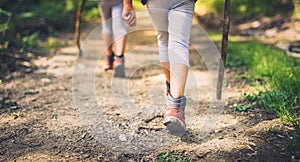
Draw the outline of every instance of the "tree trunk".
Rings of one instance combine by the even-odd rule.
[[[86,0],[81,0],[79,3],[76,14],[75,30],[75,41],[77,42],[75,42],[77,46],[79,52],[79,56],[83,55],[81,53],[80,37],[80,33],[81,19],[81,15],[83,11],[84,5],[85,7]]]
[[[227,56],[228,38],[230,23],[230,0],[225,0],[224,14],[223,25],[223,34],[222,39],[221,54],[221,58],[219,66],[219,70],[217,86],[217,99],[220,100],[221,100],[222,96],[222,91],[224,75],[225,68]]]

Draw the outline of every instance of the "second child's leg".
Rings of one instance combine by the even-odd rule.
[[[112,4],[110,3],[102,3],[98,2],[98,8],[101,16],[102,32],[102,36],[105,49],[105,53],[106,57],[105,61],[106,61],[105,65],[104,70],[108,70],[113,68],[114,54],[112,50],[113,36],[112,25],[111,14],[111,10]]]
[[[115,48],[115,54],[118,56],[120,56],[124,54],[126,46],[126,33],[127,35],[126,26],[124,20],[123,21],[122,16],[123,4],[121,0],[120,3],[112,7],[112,26],[114,38]]]
[[[123,4],[121,0],[118,4],[112,7],[112,18],[113,30],[114,38],[115,52],[114,67],[115,69],[114,73],[114,77],[125,77],[125,60],[124,56],[126,45],[126,33],[127,35],[126,26],[124,21],[122,18]]]

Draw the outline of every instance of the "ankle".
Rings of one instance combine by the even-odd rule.
[[[120,58],[120,59],[124,57],[124,54],[120,54],[122,55],[115,55],[115,57]]]
[[[167,106],[174,108],[179,108],[183,110],[185,109],[186,103],[186,97],[184,96],[182,96],[175,98],[170,94],[167,96]]]
[[[166,85],[167,93],[170,93],[170,84],[167,80],[166,82]]]

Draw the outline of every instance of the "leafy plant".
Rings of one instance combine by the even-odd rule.
[[[268,128],[268,132],[275,134],[279,132],[280,130],[281,129],[275,126],[272,126]]]
[[[46,44],[47,49],[54,49],[54,50],[60,47],[60,43],[57,38],[53,37],[49,37],[47,41],[47,46]]]
[[[33,48],[37,46],[38,38],[39,34],[37,32],[32,34],[31,35],[25,36],[24,36],[21,43],[23,47],[28,48]]]
[[[15,112],[11,114],[12,118],[13,116],[15,120],[16,119],[23,116],[22,113],[18,112],[19,113],[15,113]]]
[[[240,111],[247,111],[247,110],[252,108],[252,104],[251,103],[249,104],[235,104],[234,103],[233,108],[235,108],[235,110]]]
[[[9,44],[9,39],[8,41],[5,37],[6,32],[9,28],[9,24],[11,19],[11,13],[4,10],[0,8],[0,35],[1,33],[0,42],[0,50],[5,49],[7,49]]]
[[[156,161],[159,162],[190,162],[193,160],[189,157],[184,157],[184,151],[182,152],[178,152],[175,150],[171,151],[165,151],[160,154],[157,158]]]

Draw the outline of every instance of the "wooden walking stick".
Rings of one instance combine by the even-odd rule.
[[[81,15],[83,11],[83,10],[86,0],[81,0],[79,5],[78,6],[76,14],[75,30],[75,42],[77,46],[79,53],[79,57],[83,56],[82,55],[81,47],[80,42],[80,33],[81,19]]]
[[[218,78],[216,95],[218,100],[221,100],[222,96],[222,90],[224,75],[225,68],[227,56],[228,38],[230,23],[230,0],[225,0],[224,11],[224,18],[222,22],[223,22],[223,32],[222,39],[221,54],[221,58],[219,66],[219,71]]]

